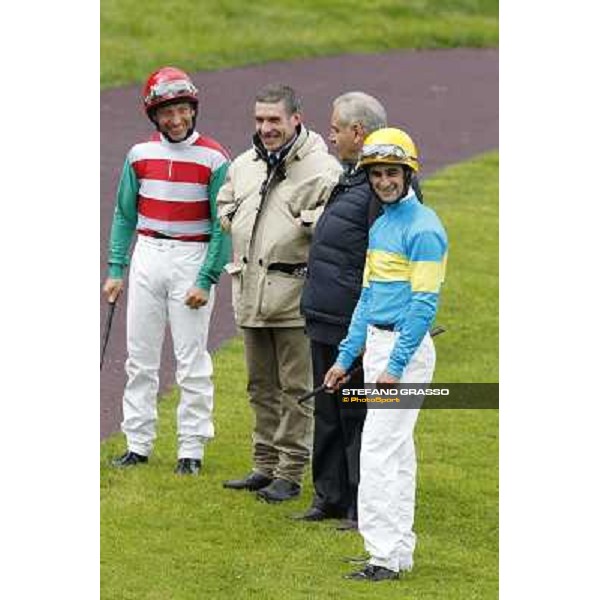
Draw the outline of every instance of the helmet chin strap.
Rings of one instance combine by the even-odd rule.
[[[157,126],[157,130],[171,143],[180,143],[186,140],[191,136],[194,131],[195,127],[193,126],[189,128],[184,138],[177,140],[172,139],[168,134],[163,131]]]
[[[404,185],[403,192],[401,198],[403,198],[407,195],[411,185],[412,181],[413,173],[412,169],[403,165],[404,177]]]

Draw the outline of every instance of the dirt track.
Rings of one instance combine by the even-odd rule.
[[[346,91],[361,90],[378,97],[387,108],[389,125],[402,126],[412,133],[421,151],[426,176],[446,165],[459,162],[481,152],[498,148],[498,53],[496,49],[474,50],[449,50],[397,52],[375,55],[358,55],[275,63],[259,66],[193,74],[193,79],[200,89],[202,110],[198,128],[227,146],[234,156],[248,147],[253,125],[253,100],[256,90],[265,83],[282,81],[298,89],[304,99],[305,121],[310,128],[326,136],[328,129],[331,99]],[[104,91],[101,96],[101,252],[100,279],[104,280],[107,242],[113,208],[114,194],[125,155],[131,145],[146,138],[151,130],[140,104],[138,85]],[[117,431],[122,417],[121,400],[125,377],[125,301],[117,307],[101,380],[101,439]],[[209,340],[209,349],[213,350],[235,333],[230,304],[230,282],[224,277],[218,287]],[[161,389],[168,388],[174,381],[171,341],[167,335],[161,371]],[[105,313],[105,304],[100,301],[101,321]]]

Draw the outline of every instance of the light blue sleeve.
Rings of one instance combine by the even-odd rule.
[[[404,371],[433,322],[437,311],[439,292],[443,277],[443,269],[439,269],[439,278],[431,282],[430,286],[438,291],[412,291],[406,316],[403,322],[401,333],[391,353],[386,371],[394,377],[401,378]],[[442,230],[441,232],[433,231],[418,232],[409,243],[409,261],[414,262],[425,261],[433,263],[444,264],[447,248],[446,233]]]
[[[394,377],[401,378],[404,370],[425,336],[435,318],[437,307],[438,294],[419,292],[412,294],[408,313],[400,335],[391,353],[386,371]]]
[[[346,338],[340,342],[338,349],[338,355],[335,362],[347,371],[349,370],[355,359],[361,355],[365,347],[368,323],[369,305],[371,289],[365,286],[362,290],[360,298],[355,307],[347,334]]]

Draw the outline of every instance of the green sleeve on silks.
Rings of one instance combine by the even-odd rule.
[[[208,189],[208,193],[210,204],[212,224],[211,229],[211,240],[210,240],[205,261],[200,270],[196,282],[196,286],[206,291],[210,291],[212,285],[217,283],[224,266],[230,261],[231,251],[231,240],[230,235],[222,230],[217,214],[217,204],[216,200],[219,190],[225,179],[229,163],[225,163],[214,172],[211,177]]]
[[[134,170],[129,162],[126,157],[118,187],[109,245],[108,271],[109,277],[119,279],[123,278],[125,268],[129,263],[129,250],[137,223],[137,197],[140,185]]]

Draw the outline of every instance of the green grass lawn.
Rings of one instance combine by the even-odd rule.
[[[249,471],[251,416],[246,397],[242,340],[236,337],[219,350],[214,357],[216,394],[215,405],[216,439],[207,447],[204,470],[200,478],[178,478],[172,474],[176,457],[175,424],[176,391],[160,401],[158,441],[148,465],[124,472],[107,467],[110,457],[120,453],[125,445],[119,433],[101,444],[101,596],[103,600],[159,600],[242,599],[287,600],[338,599],[485,600],[498,598],[498,410],[422,410],[416,432],[419,465],[416,523],[418,541],[414,571],[401,581],[372,584],[344,581],[340,577],[350,569],[339,558],[363,552],[359,534],[336,532],[330,522],[310,524],[289,521],[288,516],[307,507],[312,492],[308,473],[301,499],[278,506],[259,503],[252,494],[221,489],[222,480]],[[449,325],[449,332],[438,338],[438,381],[497,381],[497,245],[497,199],[498,155],[493,153],[447,169],[423,185],[428,203],[436,208],[448,228],[451,244],[447,284],[443,292],[444,304],[438,322]]]
[[[379,52],[403,48],[492,47],[498,46],[498,0],[373,0],[367,3],[360,0],[282,0],[276,3],[260,0],[250,3],[239,0],[172,0],[168,2],[153,0],[101,0],[101,86],[108,87],[144,80],[148,73],[165,64],[174,64],[187,70],[207,70],[279,60],[349,53]]]
[[[446,282],[442,290],[439,310],[436,322],[448,326],[448,332],[436,338],[437,364],[435,380],[439,382],[498,382],[499,250],[498,182],[499,152],[491,152],[470,161],[446,168],[424,183],[425,201],[435,209],[446,227],[449,238],[449,252]]]

